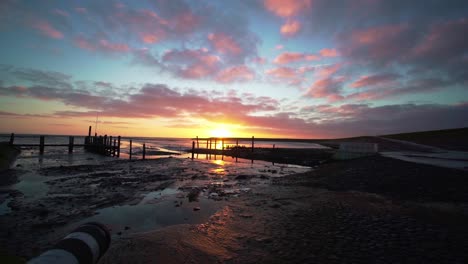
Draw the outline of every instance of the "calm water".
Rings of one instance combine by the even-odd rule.
[[[142,155],[142,145],[146,144],[147,151],[163,151],[173,154],[164,156],[180,155],[186,153],[186,150],[191,149],[192,143],[192,139],[182,138],[121,138],[121,158],[128,158],[129,148],[129,140],[132,139],[132,154],[135,159]],[[84,164],[94,163],[90,159],[98,162],[107,158],[87,153],[82,147],[75,147],[73,155],[63,155],[68,153],[68,147],[45,147],[45,155],[41,156],[42,160],[39,162],[43,164],[52,161],[57,166],[57,162],[61,165]],[[255,147],[262,148],[272,148],[274,144],[276,148],[326,148],[326,147],[313,143],[274,141],[261,141],[255,140]],[[39,135],[15,135],[15,144],[39,144]],[[45,144],[68,144],[69,136],[45,136]],[[33,157],[37,158],[39,155],[39,149],[35,147],[23,148],[22,157]],[[84,144],[85,136],[75,136],[74,140],[75,144]],[[241,146],[251,147],[251,140],[241,140],[237,143]],[[235,146],[237,142],[230,140],[224,140],[225,147],[230,146]],[[9,141],[10,135],[4,134],[0,136],[0,142],[5,141]],[[199,140],[200,149],[206,147],[206,141]],[[216,148],[221,149],[222,147],[221,142],[217,142]],[[149,159],[151,155],[146,154]],[[212,147],[215,148],[213,141]]]

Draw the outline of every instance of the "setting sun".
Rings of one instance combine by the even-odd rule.
[[[232,133],[230,131],[223,127],[219,127],[211,131],[210,133],[212,137],[216,137],[223,138],[232,136]]]

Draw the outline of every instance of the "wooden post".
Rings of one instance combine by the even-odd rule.
[[[14,144],[14,140],[15,134],[13,133],[11,133],[10,138],[9,145],[13,145]]]
[[[217,138],[215,138],[214,144],[214,148],[216,151],[217,147]]]
[[[252,136],[252,152],[254,152],[254,136]]]
[[[192,144],[192,157],[191,157],[193,161],[194,157],[195,145],[195,141],[193,141]]]
[[[40,153],[41,155],[45,152],[44,151],[45,137],[44,136],[40,136]]]
[[[97,149],[97,153],[102,153],[102,148],[103,140],[102,136],[99,136],[98,141]]]
[[[74,141],[74,137],[72,136],[69,137],[69,142],[68,151],[69,153],[73,153]]]
[[[222,139],[221,143],[222,141],[222,151],[224,151],[224,139]]]
[[[107,153],[109,156],[113,154],[112,153],[113,147],[112,149],[113,142],[113,138],[114,137],[110,136],[108,145],[108,149]]]
[[[144,142],[143,144],[143,152],[142,156],[143,154],[142,159],[145,160],[146,152],[146,146]]]
[[[117,150],[117,157],[120,157],[120,150],[121,140],[121,136],[118,136],[118,141],[117,145],[118,143]]]
[[[240,140],[236,139],[236,149],[234,153],[235,153],[236,158],[236,162],[238,162],[238,156],[239,148],[238,150],[239,141]]]
[[[209,146],[210,151],[212,148],[212,140],[210,137],[209,141],[210,139]]]
[[[196,136],[197,148],[198,150],[199,148],[199,141],[198,136]]]
[[[132,157],[132,140],[130,140],[129,144],[130,142],[129,149],[129,158],[131,161]]]
[[[116,154],[117,144],[117,140],[115,139],[114,139],[112,151],[112,156],[114,156],[115,158]]]
[[[208,138],[206,141],[206,149],[208,149]]]

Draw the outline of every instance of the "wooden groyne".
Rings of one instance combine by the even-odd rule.
[[[213,137],[209,138],[200,138],[198,137],[192,138],[192,148],[190,151],[193,160],[196,154],[205,154],[207,159],[211,159],[212,154],[216,160],[216,156],[221,156],[221,160],[226,156],[235,158],[235,162],[239,158],[250,160],[262,160],[277,163],[295,164],[300,165],[313,166],[321,163],[331,158],[335,151],[331,149],[309,148],[279,148],[273,144],[269,147],[256,147],[255,142],[256,138],[253,136],[250,138],[217,138]],[[262,139],[256,139],[259,141],[265,141]],[[267,140],[270,141],[278,141],[277,139],[275,140]],[[238,144],[241,142],[246,144]]]
[[[88,136],[86,136],[83,144],[79,144],[75,143],[75,136],[69,136],[68,144],[46,144],[46,136],[39,136],[39,144],[15,144],[15,134],[11,132],[9,143],[10,146],[23,147],[38,147],[40,155],[43,155],[46,147],[68,147],[68,153],[73,153],[75,147],[83,147],[87,151],[102,155],[109,156],[120,157],[120,146],[121,138],[120,136],[116,137],[104,135],[105,136],[95,134],[94,136],[91,136],[91,131],[92,127],[90,125],[88,132]]]
[[[203,152],[203,154],[208,153],[216,153],[220,150],[222,151],[231,149],[240,148],[249,148],[253,153],[255,148],[255,137],[253,136],[250,138],[226,138],[218,137],[200,138],[197,136],[196,138],[192,138],[194,144],[192,144],[192,152],[195,150]],[[243,146],[245,145],[240,146],[239,143],[240,141],[247,142],[251,142],[249,147]],[[206,141],[206,148],[200,148],[200,142],[205,143]],[[227,142],[235,142],[235,144],[227,144]],[[220,144],[220,148],[216,147]]]

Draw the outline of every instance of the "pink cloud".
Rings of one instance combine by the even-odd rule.
[[[301,28],[301,24],[299,21],[295,20],[288,20],[286,23],[281,26],[280,31],[282,35],[289,37],[296,35],[300,30]]]
[[[275,49],[277,50],[281,50],[285,47],[283,45],[279,44],[275,46]]]
[[[369,86],[373,86],[383,84],[387,84],[392,82],[399,78],[400,76],[396,74],[382,74],[380,75],[362,76],[356,81],[351,84],[351,87],[356,88],[364,87]]]
[[[193,32],[200,22],[200,18],[199,18],[190,11],[189,11],[182,13],[175,16],[176,17],[170,20],[170,21],[175,31],[179,33],[184,33]]]
[[[317,60],[320,58],[317,56],[312,54],[308,54],[293,52],[284,52],[278,56],[274,59],[274,63],[279,64],[286,64],[294,62],[303,61],[308,61]]]
[[[245,65],[239,65],[241,66],[236,66],[228,68],[225,69],[220,72],[219,73],[216,78],[217,81],[223,83],[231,83],[237,81],[246,81],[253,80],[255,77],[255,73]]]
[[[80,35],[74,39],[74,44],[79,47],[79,48],[88,50],[93,51],[96,49],[94,45],[89,42],[84,36]]]
[[[317,77],[321,79],[325,79],[329,77],[334,74],[341,69],[342,65],[341,63],[337,63],[335,64],[327,65],[319,67],[316,67],[316,71],[315,73]]]
[[[438,23],[431,27],[428,33],[420,43],[413,48],[411,52],[413,57],[429,58],[433,58],[445,60],[448,57],[458,57],[462,54],[466,53],[466,48],[468,45],[468,39],[465,37],[468,33],[468,21],[467,17],[462,19],[442,23]]]
[[[381,62],[394,61],[403,56],[412,47],[412,38],[410,32],[410,27],[406,24],[393,24],[356,30],[346,34],[346,36],[340,40],[340,53],[344,55],[367,61]]]
[[[297,77],[297,73],[295,69],[288,67],[277,67],[279,68],[270,69],[266,71],[266,74],[272,76],[276,78],[282,78],[286,79],[295,78]]]
[[[42,34],[51,38],[57,39],[61,39],[64,37],[63,33],[56,29],[46,21],[35,21],[33,25],[31,26],[41,32]]]
[[[98,112],[100,116],[126,118],[151,118],[158,117],[173,118],[177,120],[194,116],[208,120],[226,120],[232,124],[241,125],[257,131],[264,131],[269,134],[274,133],[307,137],[318,135],[329,137],[386,134],[393,132],[450,128],[468,126],[468,105],[464,103],[452,105],[439,105],[433,104],[417,105],[413,104],[389,105],[374,107],[364,104],[322,105],[305,107],[301,110],[302,114],[314,114],[314,118],[309,118],[289,112],[280,112],[280,102],[272,98],[264,96],[256,96],[250,93],[244,93],[239,97],[236,92],[228,91],[220,94],[193,90],[183,92],[160,84],[147,84],[126,97],[116,96],[102,96],[94,95],[89,91],[77,89],[65,89],[41,86],[34,86],[24,87],[16,86],[4,87],[0,85],[0,95],[58,101],[71,106],[78,106],[87,110],[79,112],[71,110],[58,112],[46,117],[95,117]],[[339,90],[341,79],[336,78],[328,80],[322,80],[315,83],[315,95],[333,101],[340,100]],[[415,80],[414,85],[424,87],[428,85],[437,86],[444,83],[437,79]],[[41,117],[34,115],[25,115],[9,112],[0,112],[0,116],[9,117]],[[255,113],[271,111],[266,114],[259,116]]]
[[[251,60],[251,61],[255,63],[263,65],[263,64],[267,63],[267,59],[262,57],[256,57]]]
[[[386,25],[377,27],[373,27],[362,30],[359,30],[352,33],[352,38],[354,42],[364,45],[370,45],[381,41],[386,39],[390,39],[400,34],[408,28],[408,25],[397,24],[395,25]]]
[[[199,49],[195,50],[172,50],[168,51],[163,55],[162,60],[166,63],[168,68],[172,69],[174,71],[180,76],[186,78],[194,79],[205,78],[217,73],[219,68],[220,58],[217,56],[208,53],[208,51],[204,49]]]
[[[233,39],[233,38],[223,33],[212,33],[208,35],[208,39],[210,40],[212,44],[218,52],[228,54],[234,55],[238,55],[242,53],[242,49]]]
[[[299,73],[303,74],[315,71],[318,68],[314,66],[301,66],[303,67],[299,67],[298,70]]]
[[[305,80],[303,76],[308,71],[305,69],[296,69],[289,67],[279,67],[277,68],[270,69],[264,72],[266,73],[266,74],[276,80],[283,81],[287,83],[288,85],[297,86],[301,85]]]
[[[322,57],[337,57],[338,55],[338,51],[335,49],[331,49],[325,48],[319,51],[319,52]]]
[[[338,101],[345,98],[340,94],[344,81],[344,77],[338,77],[336,78],[328,78],[322,79],[315,81],[307,91],[305,95],[314,98],[326,98],[329,102],[333,102]]]
[[[74,40],[75,45],[82,49],[88,50],[91,51],[99,51],[109,53],[126,53],[130,51],[130,47],[126,44],[120,43],[112,43],[105,39],[100,39],[95,41],[87,38],[82,35],[78,35]]]
[[[404,84],[399,85],[394,87],[389,87],[385,89],[378,89],[370,90],[362,92],[354,93],[347,96],[347,99],[360,100],[377,100],[410,94],[423,93],[431,92],[441,90],[448,87],[452,84],[444,79],[432,78],[424,78],[422,79],[414,79]]]
[[[151,33],[143,33],[141,36],[141,38],[143,42],[148,44],[152,44],[156,43],[160,41],[164,38],[164,35],[159,35]]]
[[[303,12],[311,7],[311,0],[265,0],[264,3],[265,8],[269,11],[281,17],[290,17],[295,16],[302,12]]]
[[[118,19],[123,24],[117,25],[137,35],[138,39],[147,44],[153,44],[161,41],[167,38],[170,33],[168,32],[175,32],[175,30],[168,27],[172,23],[165,19],[160,17],[158,14],[151,10],[145,9],[136,10],[122,9],[116,9],[112,15],[114,17]]]
[[[99,40],[99,45],[100,49],[103,49],[112,52],[128,52],[130,49],[127,44],[116,43],[112,43],[104,39],[100,39],[102,40]]]

